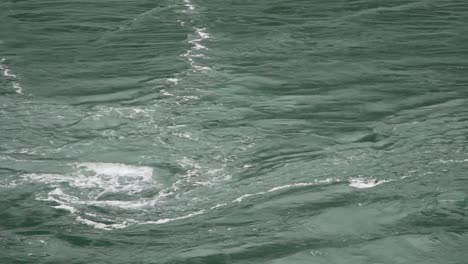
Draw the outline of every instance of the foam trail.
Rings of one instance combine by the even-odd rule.
[[[126,228],[132,224],[132,222],[126,221],[122,222],[124,223],[108,224],[102,223],[87,219],[80,216],[79,216],[75,219],[79,222],[86,225],[91,226],[94,228],[98,229],[109,230]]]
[[[194,23],[196,17],[192,17],[198,14],[196,5],[190,0],[183,0],[183,5],[186,9],[182,11],[189,17],[185,21],[180,19],[177,21],[181,27],[186,27],[190,29],[193,33],[188,36],[189,40],[188,43],[192,46],[179,56],[184,57],[187,62],[191,68],[191,72],[204,72],[212,70],[210,67],[197,64],[197,58],[205,57],[205,54],[202,52],[210,49],[204,44],[205,40],[210,39],[211,35],[208,33],[206,28],[202,27],[197,27]],[[173,85],[178,85],[179,81],[181,80],[180,75],[182,74],[176,74],[171,77],[166,79],[166,84]],[[174,95],[162,89],[161,93],[165,96],[172,96]],[[194,98],[189,98],[190,101]]]
[[[310,186],[315,186],[315,185],[331,183],[336,182],[340,182],[341,180],[330,178],[326,178],[328,179],[320,180],[316,180],[313,182],[297,183],[274,187],[266,191],[249,194],[245,194],[233,200],[232,202],[241,202],[245,199],[249,197],[254,196],[263,195],[269,193],[274,192],[285,189],[292,188]]]
[[[210,67],[197,65],[195,61],[195,58],[202,57],[204,57],[204,54],[200,53],[199,52],[199,51],[204,50],[209,50],[207,47],[202,44],[204,40],[209,39],[211,38],[209,33],[206,32],[206,28],[202,28],[192,27],[192,30],[193,28],[195,34],[193,35],[196,37],[188,42],[193,45],[192,46],[192,47],[183,54],[181,56],[185,57],[189,63],[195,71],[203,71],[212,69]]]
[[[210,210],[213,210],[218,208],[223,207],[227,205],[226,203],[221,203],[223,204],[218,204],[210,208]]]
[[[350,187],[359,188],[371,188],[381,184],[393,181],[394,180],[379,180],[375,179],[357,178],[351,178],[347,181],[338,179],[330,178],[322,180],[316,180],[313,182],[308,182],[289,184],[281,186],[274,187],[266,191],[258,192],[257,193],[245,194],[233,200],[232,202],[241,202],[247,198],[254,196],[262,195],[278,191],[285,189],[300,187],[313,186],[323,184],[327,184],[337,182],[348,182]],[[404,176],[399,179],[407,178]]]
[[[4,58],[3,57],[0,61],[0,72],[3,77],[8,80],[9,80],[12,86],[17,94],[23,94],[23,90],[21,86],[18,82],[18,78],[16,74],[12,73],[11,70],[3,63],[7,60]]]
[[[210,70],[211,68],[206,66],[202,66],[195,63],[195,58],[202,57],[205,55],[199,51],[204,50],[210,50],[202,43],[206,40],[211,38],[210,34],[208,33],[206,28],[193,26],[191,28],[193,31],[193,39],[189,40],[189,42],[192,46],[191,48],[181,55],[186,58],[188,62],[192,67],[194,71],[201,71]],[[184,0],[185,5],[189,11],[194,12],[196,11],[196,7],[194,6],[190,0]],[[181,25],[184,26],[188,23],[181,21],[180,22]]]
[[[178,220],[186,219],[191,217],[205,213],[205,210],[200,210],[193,213],[191,213],[187,215],[182,216],[173,218],[168,218],[160,219],[156,221],[148,221],[140,223],[138,224],[162,224]]]
[[[440,159],[436,162],[434,163],[440,163],[444,164],[451,163],[463,163],[468,162],[468,159],[456,160],[451,159],[449,160]]]

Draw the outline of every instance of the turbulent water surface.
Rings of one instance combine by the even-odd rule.
[[[359,263],[464,264],[468,256],[468,4],[467,0],[228,0],[224,1],[206,0],[0,0],[0,263],[100,263]]]

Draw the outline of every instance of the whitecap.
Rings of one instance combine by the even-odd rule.
[[[390,181],[391,180],[379,180],[375,179],[357,178],[351,178],[349,181],[349,186],[356,188],[371,188],[376,186]]]

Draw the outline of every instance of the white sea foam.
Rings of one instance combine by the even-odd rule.
[[[154,199],[143,199],[128,201],[111,200],[93,201],[88,201],[84,203],[87,205],[91,205],[105,207],[117,207],[123,209],[139,209],[153,206],[157,199],[156,198]]]
[[[116,163],[109,163],[89,162],[68,164],[73,171],[68,174],[27,174],[22,177],[29,182],[36,182],[43,183],[54,188],[50,191],[38,195],[35,199],[52,202],[51,206],[57,209],[65,210],[76,217],[77,222],[99,229],[108,230],[124,228],[137,224],[162,224],[195,216],[227,204],[219,204],[209,209],[203,209],[184,215],[150,221],[132,219],[127,216],[116,216],[111,219],[107,218],[105,214],[90,209],[90,207],[117,208],[125,212],[130,213],[134,210],[144,211],[155,206],[158,201],[174,194],[179,186],[185,184],[194,176],[199,175],[202,169],[198,163],[184,156],[179,162],[181,166],[187,170],[185,177],[176,182],[170,187],[159,191],[157,195],[147,198],[142,198],[138,193],[156,185],[153,179],[153,168],[145,166],[139,166]],[[127,199],[119,200],[107,197],[117,197],[114,195],[104,196],[109,193],[119,196],[124,195]],[[217,174],[221,170],[207,170],[207,174]],[[213,183],[208,182],[197,182],[201,186],[209,185]]]
[[[12,74],[8,68],[4,68],[3,71],[3,75],[6,77],[16,78],[18,77],[14,74]]]
[[[147,221],[139,223],[140,224],[162,224],[178,220],[186,219],[191,217],[205,213],[205,210],[201,210],[182,216],[181,216],[173,218],[168,218],[160,219],[156,221]]]
[[[30,181],[45,183],[54,189],[45,194],[39,194],[36,199],[53,202],[53,208],[65,210],[75,216],[77,222],[99,229],[108,230],[125,228],[134,225],[157,224],[163,224],[196,216],[229,205],[229,203],[219,203],[211,207],[192,209],[197,211],[183,215],[146,221],[148,218],[136,220],[127,216],[116,216],[110,219],[98,211],[89,210],[90,206],[97,207],[117,207],[128,213],[134,213],[130,210],[145,210],[149,208],[154,208],[159,199],[166,198],[176,193],[179,187],[189,183],[201,186],[212,186],[215,182],[215,177],[210,177],[210,181],[190,181],[202,175],[222,175],[223,169],[204,170],[196,161],[187,157],[179,159],[179,165],[186,170],[185,176],[177,181],[171,186],[160,191],[155,197],[147,198],[142,198],[138,193],[152,187],[156,184],[153,178],[153,171],[152,167],[112,163],[87,162],[69,164],[74,171],[66,175],[56,174],[30,174],[23,176]],[[392,180],[378,180],[359,177],[346,180],[334,178],[319,179],[309,182],[292,183],[269,188],[264,191],[245,194],[231,201],[231,203],[238,203],[250,197],[263,195],[288,189],[327,184],[338,182],[347,183],[354,188],[370,188]],[[127,199],[119,200],[105,197],[106,193],[127,195]],[[133,197],[138,199],[128,200]],[[128,194],[138,194],[133,196]],[[111,195],[106,197],[116,197]],[[408,176],[403,176],[402,179]]]
[[[204,50],[208,49],[207,48],[201,44],[197,42],[193,41],[190,42],[195,46],[192,47],[196,50],[206,49]],[[191,56],[193,57],[197,56],[195,55]],[[198,55],[201,56],[201,54]]]
[[[216,205],[211,207],[210,210],[213,210],[218,208],[223,207],[227,205],[226,203],[220,203],[222,204],[218,204]]]
[[[37,200],[48,201],[52,201],[58,204],[52,207],[68,211],[73,214],[73,213],[77,212],[77,209],[71,204],[78,201],[78,198],[67,194],[63,192],[64,191],[60,188],[56,188],[48,193],[46,198],[44,198],[40,196],[36,196]]]
[[[273,192],[284,189],[298,187],[313,186],[313,185],[330,183],[339,181],[340,180],[329,178],[322,180],[317,180],[314,182],[304,183],[300,183],[290,184],[282,186],[274,187],[267,191],[268,192]]]
[[[192,38],[188,42],[193,46],[182,54],[179,56],[185,57],[187,61],[190,65],[194,71],[198,72],[199,71],[207,71],[212,69],[207,66],[198,65],[195,60],[195,58],[204,57],[202,51],[209,50],[203,43],[206,39],[210,39],[211,37],[206,28],[197,27],[195,26],[190,26],[193,31],[193,35],[188,37]],[[194,4],[189,0],[184,0],[184,4],[187,8],[188,14],[189,15],[196,12],[196,8]],[[178,20],[179,24],[184,27],[188,24],[192,24],[192,19],[190,19],[188,23],[184,22],[185,21]]]
[[[247,198],[254,196],[263,195],[273,192],[291,188],[304,187],[309,186],[313,186],[323,184],[327,184],[337,182],[347,182],[341,179],[329,178],[321,180],[316,180],[312,182],[306,182],[289,184],[280,186],[274,187],[266,191],[259,192],[255,193],[245,194],[233,200],[232,202],[241,202]],[[357,188],[370,188],[385,183],[393,181],[391,180],[381,180],[361,178],[350,178],[348,182],[349,182],[349,186]],[[399,179],[405,179],[408,176],[404,176]]]
[[[389,182],[391,181],[389,180],[380,180],[364,178],[351,178],[349,181],[349,186],[357,188],[371,188],[384,183]]]
[[[179,79],[177,78],[168,78],[166,79],[168,83],[171,83],[177,85],[179,81]]]
[[[100,199],[107,194],[132,195],[141,192],[156,185],[152,178],[153,169],[149,167],[128,165],[116,163],[78,163],[70,165],[75,168],[74,172],[68,175],[54,174],[27,174],[22,177],[29,181],[40,182],[56,188],[47,194],[47,198],[39,197],[39,199],[53,201],[60,204],[62,208],[74,213],[76,209],[69,209],[76,207],[73,205],[81,205],[86,204],[91,205],[120,207],[125,209],[143,207],[148,203],[144,200],[132,201],[119,201]]]
[[[92,109],[92,111],[88,117],[83,119],[85,120],[89,118],[99,121],[103,118],[107,118],[111,116],[116,116],[124,118],[133,119],[144,116],[145,117],[149,117],[154,110],[150,109],[145,109],[134,107],[121,107],[101,106],[97,106]]]
[[[154,206],[158,199],[166,196],[163,192],[155,197],[134,199],[134,197],[142,197],[138,193],[153,188],[158,185],[153,179],[153,170],[151,167],[130,165],[117,163],[104,163],[87,162],[69,164],[73,171],[68,174],[29,174],[23,175],[23,179],[27,180],[27,182],[40,182],[54,188],[44,194],[39,193],[35,198],[39,200],[54,202],[53,208],[65,210],[77,216],[77,221],[101,229],[110,229],[123,228],[134,223],[135,220],[125,218],[112,220],[90,212],[85,212],[89,206],[106,207],[114,207],[126,210],[135,210]],[[125,197],[124,201],[108,197]]]
[[[139,177],[146,181],[151,181],[153,173],[153,168],[145,166],[139,166],[129,165],[118,163],[97,163],[87,162],[85,163],[75,163],[74,165],[79,168],[84,168],[93,172],[99,175],[106,175],[120,177],[122,176]]]
[[[195,7],[191,2],[190,0],[184,0],[185,6],[190,10],[194,10],[195,8]]]
[[[196,38],[189,41],[193,46],[193,49],[198,50],[205,49],[203,50],[208,50],[208,48],[201,44],[202,41],[210,38],[210,35],[206,32],[206,28],[199,28],[193,27],[194,33],[195,31]],[[203,56],[202,54],[198,54],[198,56]],[[191,56],[195,56],[197,55],[193,55]]]
[[[198,71],[207,71],[211,70],[211,68],[207,66],[204,66],[192,65],[195,70]]]
[[[92,189],[90,195],[96,198],[106,193],[113,192],[124,192],[128,194],[132,194],[140,192],[146,188],[148,184],[152,182],[152,168],[141,166],[134,166],[116,163],[76,163],[72,164],[77,171],[69,175],[53,174],[28,174],[23,176],[34,181],[45,183],[54,186],[59,186],[59,184],[66,184],[71,187],[79,189]]]
[[[18,79],[19,79],[17,75],[13,73],[12,72],[4,63],[7,60],[4,58],[3,57],[0,61],[0,72],[2,76],[10,82],[13,89],[15,89],[15,92],[18,94],[23,94],[23,89],[19,83],[18,84]]]
[[[468,159],[462,159],[456,160],[452,159],[448,160],[441,159],[436,162],[434,163],[440,163],[444,164],[451,163],[463,163],[468,162]]]
[[[201,39],[201,40],[210,38],[210,35],[206,32],[206,28],[198,28],[194,27],[195,30],[197,34]]]
[[[246,194],[245,194],[233,200],[232,202],[241,202],[245,199],[249,197],[259,195],[265,194],[268,192],[256,192],[258,193]]]
[[[7,189],[13,188],[19,185],[18,184],[17,182],[9,182],[3,183],[5,182],[0,182],[0,188],[9,188]]]
[[[181,20],[177,20],[177,21],[180,25],[181,26],[185,26],[185,22]]]
[[[76,219],[79,222],[86,225],[91,226],[97,229],[109,230],[116,229],[120,229],[125,228],[132,224],[133,224],[133,222],[125,221],[121,223],[107,224],[99,222],[98,222],[78,216]]]
[[[175,95],[171,93],[166,91],[167,90],[163,89],[159,92],[163,95],[166,96],[173,96]]]
[[[206,181],[200,182],[202,181],[197,181],[193,183],[196,186],[213,186],[214,184],[214,183],[210,181]]]
[[[210,39],[211,37],[206,28],[191,26],[189,25],[193,24],[193,19],[189,18],[187,21],[177,20],[182,27],[190,27],[193,33],[188,36],[189,40],[188,42],[192,46],[179,56],[186,58],[185,59],[191,67],[191,72],[204,72],[212,70],[210,67],[198,64],[197,59],[198,58],[206,57],[202,52],[210,49],[204,44],[205,39]],[[187,15],[189,16],[197,11],[195,7],[190,0],[184,0],[185,5],[188,9]],[[177,85],[179,81],[178,74],[174,76],[166,79],[166,83],[172,85]],[[162,89],[161,94],[168,96],[172,96],[174,95]],[[186,96],[181,98],[185,101],[194,99]],[[198,97],[194,98],[198,100]]]
[[[191,133],[185,132],[181,133],[174,133],[174,135],[178,137],[187,139],[195,141],[198,141],[198,138],[194,137]]]
[[[342,181],[338,179],[329,178],[321,180],[316,179],[316,180],[312,182],[298,183],[290,184],[274,187],[266,191],[259,192],[250,194],[245,194],[233,200],[232,202],[241,202],[245,199],[249,197],[254,196],[263,195],[269,193],[274,192],[285,189],[292,188],[309,186],[313,186],[322,184],[326,184],[336,182],[340,182]]]

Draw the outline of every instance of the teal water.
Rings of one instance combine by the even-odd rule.
[[[0,263],[87,263],[211,263],[386,263],[464,264],[468,256],[468,4],[463,0],[320,0],[258,1],[168,0],[99,0],[0,0]]]

